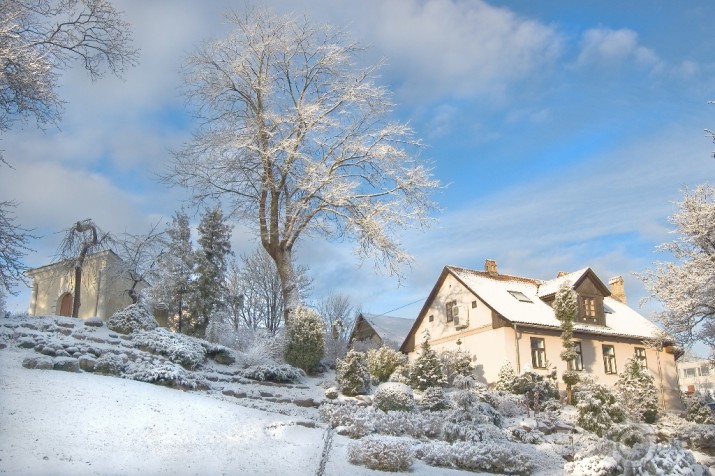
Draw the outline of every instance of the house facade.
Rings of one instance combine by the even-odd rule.
[[[578,295],[578,314],[574,324],[574,347],[579,356],[568,365],[609,385],[615,384],[627,358],[634,357],[653,375],[658,390],[662,409],[677,411],[682,409],[677,377],[675,348],[669,345],[649,345],[659,332],[652,323],[627,305],[622,278],[613,278],[606,287],[589,267],[572,273],[560,273],[556,279],[546,281],[500,274],[494,261],[486,260],[484,272],[449,266],[444,268],[400,349],[412,359],[416,358],[421,343],[426,339],[435,350],[465,350],[474,356],[477,377],[485,384],[497,382],[499,369],[508,361],[518,373],[528,369],[547,374],[554,366],[560,376],[568,367],[560,358],[562,348],[560,324],[551,306],[560,286],[568,281]]]
[[[706,359],[692,358],[684,358],[679,360],[677,365],[678,369],[680,388],[683,393],[691,394],[698,392],[704,395],[708,393],[711,397],[715,397],[715,367],[712,362]]]
[[[131,281],[119,273],[121,260],[111,249],[87,256],[84,263],[81,283],[79,317],[85,319],[96,316],[106,320],[116,312],[128,306],[132,301],[126,291],[131,285]],[[70,263],[60,262],[29,270],[25,273],[32,279],[32,292],[28,315],[54,315],[71,316],[74,290],[74,270]],[[146,286],[145,282],[139,284],[139,290]]]

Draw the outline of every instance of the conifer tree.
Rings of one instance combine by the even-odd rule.
[[[513,367],[510,362],[507,362],[499,369],[497,382],[495,386],[496,390],[501,391],[513,393],[513,389],[517,376],[515,371]]]
[[[427,337],[421,345],[421,353],[412,365],[410,369],[410,385],[414,388],[420,390],[424,390],[430,387],[443,387],[447,384],[439,357],[429,344]]]
[[[200,337],[204,337],[211,314],[219,309],[224,303],[226,284],[227,258],[231,251],[231,227],[226,224],[222,211],[218,208],[206,211],[198,227],[198,242],[199,248],[195,253],[195,279],[193,287],[193,299],[191,313],[191,333]]]
[[[579,375],[574,365],[577,354],[574,349],[573,338],[573,323],[575,319],[577,311],[577,296],[568,280],[562,284],[555,297],[553,307],[556,318],[560,321],[562,331],[561,335],[563,350],[560,354],[561,359],[567,363],[568,367],[566,371],[562,374],[562,379],[566,385],[567,403],[572,405],[573,401],[573,386],[579,382]]]
[[[324,322],[318,314],[311,309],[300,306],[295,310],[294,317],[286,324],[286,344],[284,354],[285,361],[289,364],[302,369],[307,372],[312,372],[318,368],[325,351],[325,344],[324,340],[325,332]]]
[[[189,223],[189,218],[185,212],[182,210],[175,213],[171,223],[166,227],[166,240],[164,252],[159,256],[152,278],[152,285],[149,294],[155,305],[165,307],[168,313],[170,327],[179,332],[186,332],[188,325],[188,320],[190,304],[190,292],[194,261]]]
[[[652,377],[647,370],[643,368],[638,360],[634,358],[628,358],[624,369],[615,385],[619,398],[620,402],[632,418],[649,423],[655,422],[658,412],[658,399],[657,390]]]

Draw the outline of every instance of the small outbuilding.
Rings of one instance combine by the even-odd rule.
[[[371,348],[380,347],[384,345],[396,349],[403,343],[415,321],[414,319],[365,313],[360,313],[357,319],[352,333],[350,337],[350,346],[352,347],[359,343],[364,346]]]

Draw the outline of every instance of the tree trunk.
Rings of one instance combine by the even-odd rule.
[[[271,255],[275,260],[279,277],[281,282],[281,288],[284,306],[284,325],[288,324],[292,312],[296,309],[300,302],[295,272],[292,259],[292,250],[278,249],[275,255]]]
[[[74,291],[72,313],[72,317],[78,318],[79,309],[81,304],[80,298],[81,288],[82,271],[82,267],[79,263],[75,265],[74,272]]]

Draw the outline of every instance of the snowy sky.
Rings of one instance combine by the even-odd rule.
[[[442,210],[428,232],[406,234],[401,240],[416,260],[400,288],[394,278],[376,275],[371,263],[358,264],[349,243],[302,242],[297,249],[300,261],[311,268],[316,298],[333,291],[349,294],[366,311],[380,314],[416,301],[392,314],[414,317],[445,264],[482,269],[485,257],[496,260],[501,272],[545,279],[590,265],[603,280],[623,274],[630,303],[636,305],[645,292],[633,273],[647,269],[654,260],[669,258],[654,253],[654,246],[672,238],[667,221],[684,187],[715,180],[715,161],[704,128],[715,128],[715,90],[712,22],[715,17],[715,3],[709,0],[612,2],[435,0],[293,1],[266,0],[253,2],[283,12],[306,13],[312,20],[347,26],[353,37],[371,46],[367,61],[387,60],[379,79],[395,93],[395,118],[409,122],[428,146],[424,155],[434,163],[434,173],[447,187],[436,196]],[[19,222],[41,236],[25,262],[32,267],[48,263],[61,237],[57,232],[78,219],[93,218],[105,231],[141,233],[159,219],[168,220],[187,194],[158,184],[156,177],[170,159],[170,150],[179,148],[194,126],[179,93],[179,69],[188,52],[203,40],[223,36],[222,11],[229,7],[242,8],[244,1],[113,0],[134,27],[135,46],[141,48],[141,62],[121,80],[109,77],[93,84],[81,68],[64,71],[60,93],[67,103],[60,126],[40,131],[32,123],[18,124],[1,138],[0,147],[15,169],[0,168],[0,200],[17,199]],[[234,250],[254,250],[256,240],[235,223]],[[26,310],[29,292],[10,299],[10,310]]]

